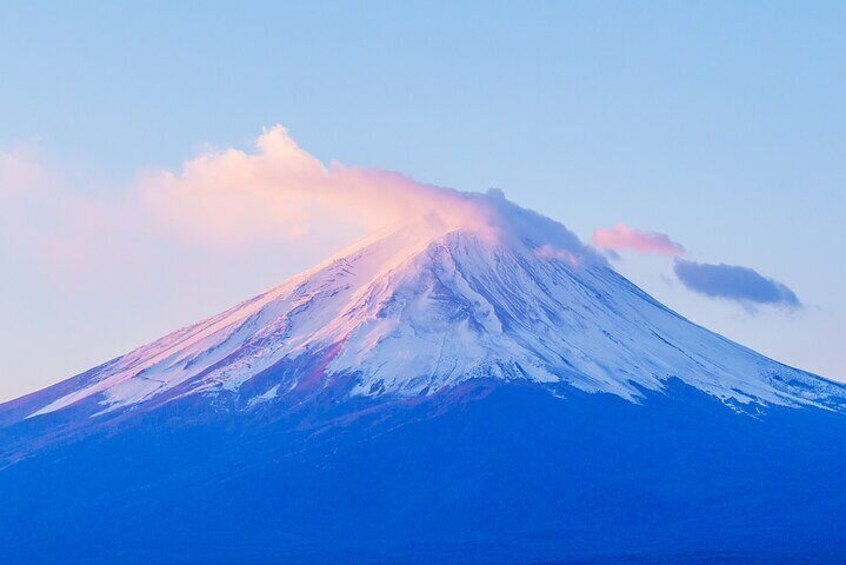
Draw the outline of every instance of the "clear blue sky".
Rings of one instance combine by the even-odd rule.
[[[248,148],[263,127],[283,123],[302,147],[320,159],[400,171],[422,181],[469,190],[502,187],[510,199],[560,220],[587,241],[594,229],[620,223],[668,234],[686,247],[694,260],[748,266],[791,287],[806,306],[798,312],[761,307],[755,314],[735,304],[694,295],[673,279],[671,259],[624,254],[617,267],[654,295],[692,319],[782,361],[835,378],[846,378],[846,255],[843,223],[846,207],[846,4],[839,2],[600,2],[510,3],[456,2],[278,3],[146,2],[5,2],[0,5],[0,152],[26,151],[59,175],[76,195],[110,198],[151,169],[176,169],[207,146]],[[70,282],[40,265],[41,260],[10,236],[0,248],[0,344],[0,399],[11,397],[68,376],[248,296],[318,260],[333,242],[306,253],[294,245],[222,255],[177,244],[155,250],[167,263],[125,279],[114,269],[90,269]]]

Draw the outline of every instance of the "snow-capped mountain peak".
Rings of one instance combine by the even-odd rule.
[[[561,383],[592,393],[605,392],[636,401],[644,390],[660,390],[674,377],[732,405],[761,404],[840,406],[845,395],[841,386],[777,363],[691,323],[658,303],[611,269],[606,261],[560,224],[510,203],[499,192],[464,196],[465,210],[429,214],[421,221],[381,232],[274,288],[219,315],[169,335],[79,376],[30,415],[48,414],[88,399],[96,399],[101,413],[193,395],[239,397],[247,407],[268,402],[306,387],[339,387],[350,396],[425,396],[471,379],[523,380],[554,389]],[[265,376],[261,391],[243,386],[260,374]],[[283,366],[309,366],[309,371],[274,370]]]

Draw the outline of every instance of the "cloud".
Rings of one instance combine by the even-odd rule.
[[[298,146],[282,126],[274,126],[259,135],[251,152],[238,149],[208,150],[188,161],[176,170],[148,170],[132,184],[96,191],[69,183],[67,177],[42,162],[37,146],[28,146],[0,152],[0,248],[6,253],[28,257],[41,266],[84,269],[139,263],[147,249],[187,245],[216,251],[239,252],[247,247],[266,249],[296,240],[299,252],[313,244],[322,250],[330,239],[339,245],[385,226],[421,221],[431,228],[447,230],[460,226],[491,224],[482,206],[456,190],[419,183],[400,174],[387,171],[343,166],[335,162],[326,166]]]
[[[500,191],[493,189],[486,194],[472,193],[421,183],[395,172],[322,162],[298,146],[282,125],[263,130],[250,149],[208,149],[173,169],[147,170],[133,183],[96,190],[67,181],[68,175],[54,174],[31,154],[0,153],[1,192],[0,241],[4,252],[25,257],[33,264],[46,265],[85,276],[123,276],[150,271],[164,260],[173,261],[185,246],[196,252],[237,260],[237,256],[265,256],[270,253],[307,255],[312,252],[326,253],[329,246],[337,248],[374,231],[402,227],[420,230],[427,239],[458,229],[487,238],[521,237],[516,243],[528,243],[545,259],[562,260],[578,266],[583,261],[606,261],[560,224],[509,202]]]
[[[256,139],[254,152],[232,149],[207,152],[185,163],[179,172],[163,171],[148,173],[140,182],[138,188],[141,205],[166,230],[184,240],[205,245],[228,247],[269,240],[304,240],[315,230],[344,228],[370,231],[395,223],[405,223],[424,218],[430,223],[439,223],[445,228],[472,223],[484,224],[479,207],[456,191],[416,182],[400,174],[380,170],[348,167],[335,163],[326,166],[298,146],[281,125],[266,130]]]
[[[796,294],[784,284],[762,275],[750,268],[723,264],[712,264],[698,263],[677,258],[674,265],[675,274],[685,287],[694,292],[710,297],[736,301],[748,307],[759,305],[772,305],[799,309],[802,305]]]
[[[20,146],[10,151],[0,151],[0,199],[6,201],[13,196],[17,196],[26,191],[38,190],[42,186],[49,183],[51,179],[49,174],[42,168],[35,158],[33,148]]]
[[[600,249],[615,253],[616,250],[630,250],[642,253],[650,253],[670,255],[681,255],[685,253],[685,247],[671,240],[669,236],[661,233],[641,231],[630,227],[623,223],[618,223],[611,229],[598,229],[594,232],[592,241],[594,246]]]
[[[105,250],[109,248],[116,252],[117,239],[113,236],[131,223],[131,214],[116,214],[118,208],[110,199],[87,196],[64,183],[59,175],[41,162],[36,146],[25,146],[0,153],[0,244],[8,253],[36,258],[40,267],[74,269],[94,260],[98,261],[106,257]]]
[[[74,175],[56,174],[40,163],[36,152],[0,152],[0,245],[6,253],[23,256],[38,266],[71,267],[79,274],[125,271],[141,272],[165,258],[175,257],[181,245],[232,258],[287,249],[300,255],[343,245],[376,230],[409,225],[433,236],[457,229],[469,230],[483,237],[501,237],[515,222],[527,224],[519,229],[533,233],[532,241],[550,248],[540,252],[551,258],[552,249],[558,249],[557,259],[573,260],[560,249],[579,256],[594,256],[572,233],[553,221],[514,206],[497,190],[484,195],[421,183],[391,171],[346,166],[333,161],[327,166],[298,146],[282,125],[264,130],[250,149],[208,149],[174,169],[146,170],[134,183],[95,190],[66,181]],[[550,223],[554,224],[556,236],[548,240]]]
[[[648,253],[675,256],[674,271],[679,281],[689,290],[708,297],[729,300],[739,303],[750,312],[754,312],[756,306],[769,305],[791,308],[801,308],[802,304],[794,292],[784,284],[761,275],[751,268],[721,264],[707,264],[686,260],[679,257],[686,254],[686,249],[664,233],[640,231],[622,223],[618,223],[610,230],[600,229],[595,230],[592,241],[594,246],[602,251],[608,258],[619,259],[618,250],[630,250],[644,254]]]

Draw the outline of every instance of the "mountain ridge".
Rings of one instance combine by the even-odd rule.
[[[219,314],[154,341],[41,394],[44,401],[25,417],[40,417],[95,397],[102,408],[88,415],[96,416],[142,404],[160,396],[239,394],[239,389],[255,375],[301,355],[323,358],[321,378],[327,387],[334,375],[356,375],[349,395],[424,395],[475,378],[523,379],[539,384],[564,383],[589,392],[608,392],[636,401],[641,389],[661,390],[668,379],[676,377],[736,408],[778,404],[842,409],[846,402],[846,387],[768,359],[686,320],[630,283],[562,225],[510,203],[499,193],[467,195],[488,220],[461,226],[435,218],[379,233],[269,290]],[[274,401],[300,385],[296,380],[283,379],[257,394],[247,405]],[[38,394],[27,396],[29,406],[38,404]]]

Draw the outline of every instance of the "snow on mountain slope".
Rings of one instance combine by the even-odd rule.
[[[321,386],[352,382],[346,394],[367,396],[429,394],[473,378],[516,379],[547,385],[561,382],[588,392],[607,392],[636,401],[643,389],[659,390],[674,377],[730,404],[770,404],[840,408],[846,395],[842,386],[775,362],[693,324],[655,301],[609,267],[605,261],[558,223],[510,203],[497,193],[462,196],[478,211],[472,222],[458,223],[438,217],[376,235],[279,286],[214,317],[164,337],[81,376],[29,416],[37,416],[61,410],[85,399],[97,399],[102,414],[161,398],[242,393],[242,384],[282,362],[297,363],[299,359],[321,359]],[[305,377],[294,373],[245,401],[248,406],[277,399],[303,385]]]

